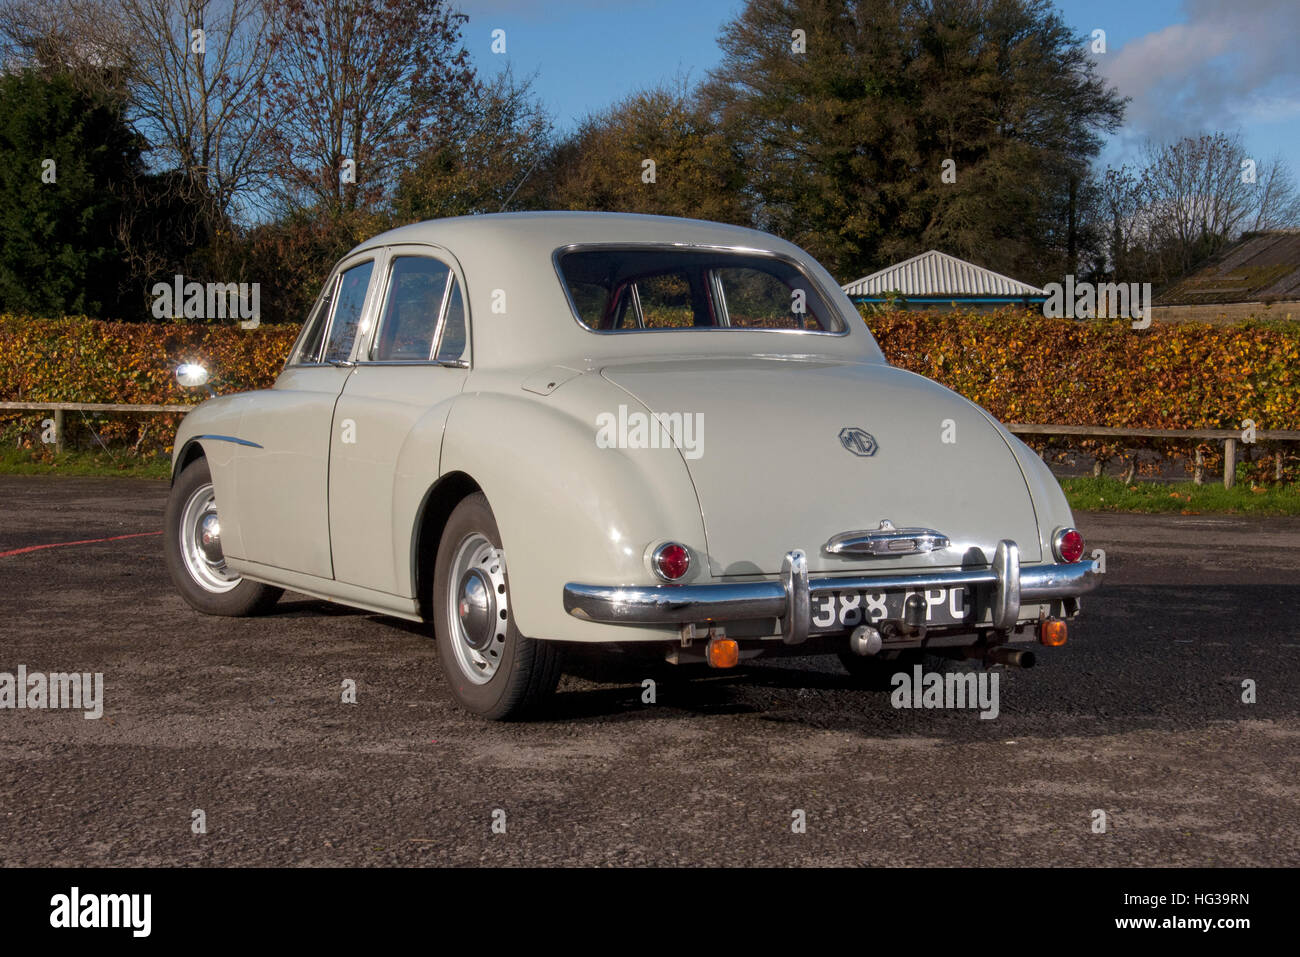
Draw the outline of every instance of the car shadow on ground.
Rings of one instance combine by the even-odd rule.
[[[999,668],[999,719],[982,721],[972,709],[897,709],[892,705],[889,680],[868,686],[846,673],[834,655],[764,658],[729,671],[715,671],[703,665],[670,665],[662,659],[663,649],[567,645],[564,676],[555,697],[532,721],[543,724],[677,719],[721,715],[747,715],[770,721],[879,736],[906,735],[965,738],[1009,732],[1098,735],[1148,728],[1201,727],[1246,719],[1271,720],[1300,713],[1300,631],[1279,625],[1300,602],[1300,585],[1233,585],[1209,590],[1191,585],[1108,586],[1106,603],[1094,598],[1063,649],[1034,648],[1039,664],[1031,670]],[[312,599],[284,601],[274,614],[292,616],[367,616],[370,621],[398,629],[425,643],[433,640],[429,626]],[[926,659],[925,672],[981,671],[980,665],[931,656]],[[1252,706],[1242,701],[1242,680],[1253,679],[1269,691]],[[654,681],[654,702],[648,700],[647,678]]]
[[[563,683],[549,718],[553,720],[598,720],[612,713],[663,717],[714,714],[752,714],[764,719],[860,733],[968,737],[972,724],[987,735],[1005,734],[1009,730],[1087,736],[1154,728],[1199,728],[1247,720],[1268,721],[1295,717],[1300,708],[1300,628],[1290,624],[1291,609],[1300,604],[1300,585],[1227,585],[1212,587],[1169,585],[1108,585],[1105,601],[1090,599],[1085,616],[1072,626],[1070,643],[1057,650],[1031,646],[1039,658],[1036,668],[999,668],[999,717],[983,721],[970,709],[898,709],[891,703],[892,683],[867,686],[845,672],[835,656],[760,659],[729,672],[714,672],[704,666],[680,666],[584,647],[570,654],[565,673],[593,683],[617,683],[623,687],[595,692]],[[925,672],[981,671],[979,664],[928,656]],[[642,703],[644,679],[656,680],[655,705]],[[1254,703],[1247,701],[1249,682],[1257,689]]]

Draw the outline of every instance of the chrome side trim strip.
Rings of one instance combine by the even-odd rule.
[[[216,434],[201,434],[193,437],[192,441],[203,440],[210,440],[227,442],[248,447],[259,448],[259,449],[264,447],[257,443],[231,436]]]

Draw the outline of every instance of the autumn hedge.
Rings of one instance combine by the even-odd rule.
[[[264,388],[273,383],[297,334],[297,327],[264,325],[247,331],[233,325],[109,323],[81,317],[46,320],[0,314],[0,401],[55,401],[146,404],[191,403],[202,397],[177,385],[172,373],[181,362],[200,362],[214,372],[214,386],[222,392]],[[94,444],[96,434],[110,449],[148,455],[169,451],[180,414],[83,416],[71,411],[65,415],[67,434],[78,445]],[[0,440],[40,449],[40,421],[50,413],[0,412]]]
[[[1007,311],[992,314],[895,312],[865,317],[891,362],[946,384],[1007,422],[1166,428],[1241,428],[1244,419],[1253,419],[1258,429],[1300,429],[1300,328],[1277,324],[1226,326],[1181,324],[1134,330],[1126,323],[1053,320],[1034,313]],[[182,361],[199,361],[215,372],[218,391],[263,388],[273,382],[295,337],[296,327],[264,326],[246,332],[237,325],[115,324],[80,318],[45,320],[0,315],[0,400],[162,403],[195,401],[172,380],[172,369]],[[106,416],[93,425],[100,436],[148,454],[166,450],[177,419],[169,416]],[[4,441],[39,445],[38,415],[0,417]],[[1193,444],[1157,442],[1160,452],[1182,456],[1191,453]],[[1119,445],[1075,442],[1105,457],[1120,453]],[[1218,447],[1206,444],[1207,465],[1215,460]]]
[[[926,314],[897,312],[866,317],[889,361],[941,382],[985,408],[1003,422],[1184,429],[1195,428],[1242,429],[1245,419],[1253,420],[1257,429],[1300,429],[1300,325],[1276,323],[1226,326],[1192,323],[1133,329],[1127,321],[1052,320],[1035,313],[1017,310],[986,314]],[[1141,447],[1188,461],[1199,446],[1207,467],[1216,468],[1221,460],[1219,444],[1161,440],[1123,445],[1109,441],[1072,439],[1067,443],[1106,460]],[[1253,478],[1273,475],[1274,454],[1293,456],[1299,449],[1265,444],[1254,450]],[[1065,441],[1026,440],[1040,450],[1062,447]]]

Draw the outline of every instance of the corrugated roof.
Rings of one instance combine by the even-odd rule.
[[[897,291],[905,296],[922,297],[950,296],[957,297],[997,296],[1003,297],[1046,296],[1045,291],[936,250],[931,250],[842,286],[848,296],[878,296]]]
[[[1300,300],[1300,230],[1274,230],[1248,236],[1226,250],[1201,269],[1175,283],[1155,300],[1157,305],[1187,305],[1280,300]]]

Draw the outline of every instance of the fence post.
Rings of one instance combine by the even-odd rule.
[[[64,410],[57,408],[54,412],[55,438],[55,449],[56,453],[62,453],[64,450]]]
[[[1235,482],[1237,439],[1231,437],[1224,439],[1224,470],[1223,483],[1225,489],[1233,489]]]

